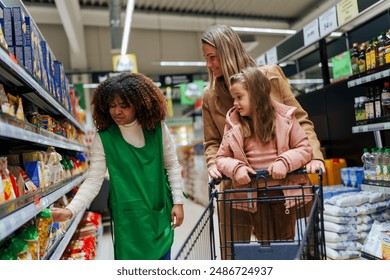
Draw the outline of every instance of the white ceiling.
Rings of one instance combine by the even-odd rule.
[[[136,54],[139,71],[151,76],[164,74],[187,73],[205,73],[204,67],[162,67],[157,63],[162,60],[169,61],[199,61],[203,60],[200,48],[200,36],[209,27],[216,24],[227,24],[233,26],[260,27],[298,30],[339,2],[338,0],[296,0],[292,1],[284,0],[134,0],[135,2],[128,52]],[[117,53],[117,49],[113,50],[112,45],[118,42],[117,37],[114,38],[110,24],[110,10],[115,0],[29,0],[23,2],[49,44],[57,59],[62,61],[67,72],[88,71],[107,71],[112,70],[112,55]],[[285,36],[264,34],[240,34],[251,54],[255,57],[260,55],[286,38]],[[123,24],[127,0],[119,0],[121,7],[121,27]]]

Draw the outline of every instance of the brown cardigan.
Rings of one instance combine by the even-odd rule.
[[[203,98],[202,113],[204,136],[204,145],[207,168],[209,169],[213,166],[215,166],[215,158],[221,142],[224,130],[226,114],[229,109],[233,107],[233,100],[230,96],[217,96],[208,86],[204,92]],[[320,149],[320,144],[315,133],[313,124],[308,118],[308,114],[303,109],[293,95],[288,82],[281,68],[276,65],[267,65],[258,67],[271,82],[271,96],[274,100],[287,105],[297,107],[294,115],[307,134],[313,151],[312,159],[324,160],[322,153]]]

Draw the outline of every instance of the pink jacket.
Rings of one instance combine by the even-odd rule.
[[[275,127],[277,154],[275,161],[281,160],[287,167],[290,172],[295,170],[301,167],[311,160],[312,150],[310,143],[306,134],[296,119],[294,115],[296,108],[272,101],[275,112]],[[225,175],[230,178],[234,178],[237,168],[244,165],[250,166],[244,151],[244,138],[242,132],[242,127],[238,120],[240,115],[237,110],[233,107],[228,112],[226,116],[226,122],[222,142],[217,153],[216,160],[217,168]],[[307,185],[310,181],[306,175],[289,176],[283,180],[271,180],[273,185]],[[284,191],[284,195],[295,195],[297,190]]]

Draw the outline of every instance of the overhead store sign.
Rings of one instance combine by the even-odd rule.
[[[112,60],[113,62],[113,70],[119,72],[125,72],[138,73],[137,63],[136,56],[133,54],[128,54],[124,55],[117,55],[113,56]]]
[[[358,10],[358,5],[357,0],[344,0],[337,4],[337,16],[339,25],[342,25],[347,22],[354,18],[358,15],[359,11]]]
[[[320,37],[318,19],[315,19],[304,27],[303,29],[304,41],[304,45],[306,46],[311,44],[314,42],[318,41]]]
[[[329,34],[336,29],[338,28],[337,19],[336,7],[334,6],[326,12],[319,17],[319,22],[320,36],[323,37]]]
[[[177,75],[161,75],[160,78],[160,82],[162,87],[169,86],[173,86],[178,85],[184,83],[189,83],[193,81],[193,76],[190,74],[179,74]]]

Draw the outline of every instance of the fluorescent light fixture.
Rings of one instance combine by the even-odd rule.
[[[83,84],[83,88],[86,89],[93,89],[98,87],[100,85],[97,83],[94,83],[90,84]]]
[[[289,83],[292,84],[321,84],[323,83],[323,79],[289,79]]]
[[[333,32],[329,35],[333,37],[338,37],[342,36],[343,33],[341,32]]]
[[[232,27],[233,30],[239,32],[258,33],[278,34],[295,34],[296,32],[295,30],[287,29],[281,29],[265,28],[261,28],[243,27]]]
[[[125,20],[124,31],[122,37],[121,55],[123,56],[126,55],[127,51],[131,25],[132,18],[134,7],[134,0],[128,0],[126,10],[126,15]]]
[[[206,63],[203,61],[161,61],[160,64],[160,66],[206,66]]]

